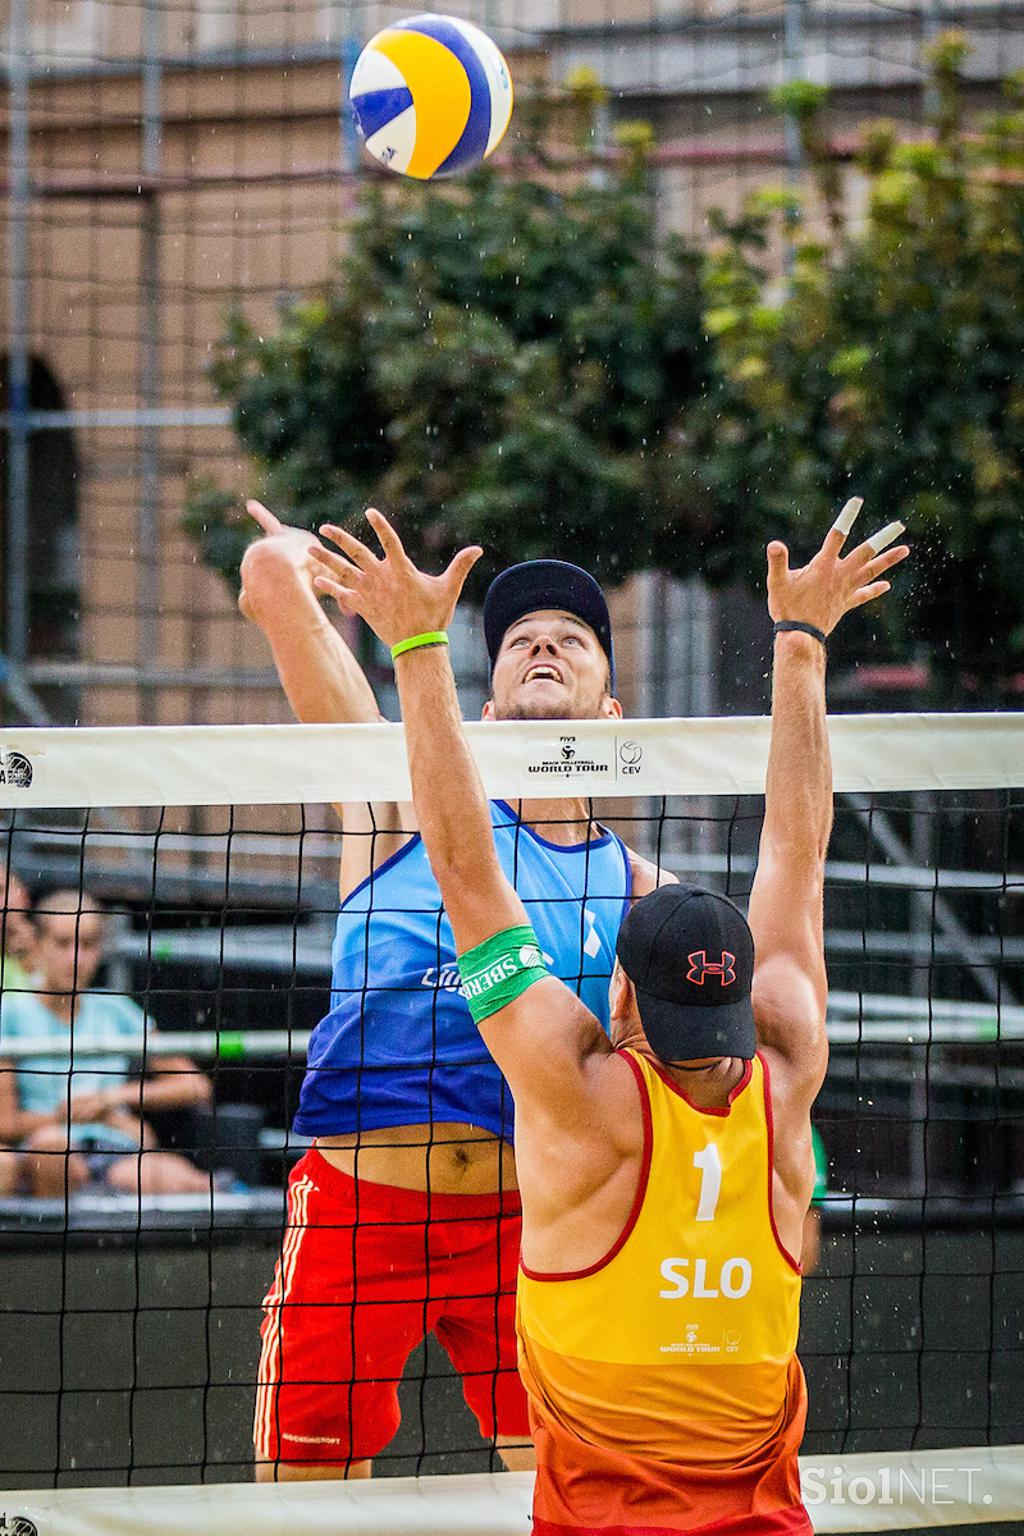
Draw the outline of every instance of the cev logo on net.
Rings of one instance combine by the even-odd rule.
[[[642,744],[628,739],[619,745],[619,758],[622,775],[629,776],[640,774],[643,752]]]

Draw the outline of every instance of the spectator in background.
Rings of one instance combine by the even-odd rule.
[[[28,990],[30,984],[28,968],[30,964],[34,937],[30,901],[26,887],[16,872],[8,865],[0,865],[0,892],[3,898],[3,910],[0,919],[0,992]]]
[[[812,1125],[812,1141],[815,1169],[815,1179],[811,1205],[806,1214],[804,1222],[801,1255],[801,1265],[804,1276],[812,1275],[817,1269],[820,1259],[821,1235],[821,1209],[828,1195],[828,1159],[823,1140],[817,1128]]]
[[[208,1193],[210,1178],[179,1154],[157,1150],[156,1137],[144,1119],[146,1112],[204,1105],[211,1101],[211,1083],[187,1057],[159,1055],[159,1039],[142,1010],[132,999],[91,987],[103,957],[104,919],[99,902],[85,891],[63,890],[52,892],[35,905],[34,975],[27,991],[0,996],[0,1140],[17,1145],[26,1189],[39,1197],[63,1197],[91,1184],[130,1194]],[[53,1042],[44,1055],[3,1060],[3,1044],[20,1038]],[[124,1039],[126,1051],[77,1056],[72,1072],[72,1046]],[[144,1037],[147,1043],[144,1077],[134,1076],[132,1065]]]
[[[30,902],[25,885],[10,865],[0,865],[0,896],[2,903],[0,914],[0,994],[24,991],[32,985],[26,967],[29,962],[34,934],[30,916]],[[11,1145],[0,1143],[0,1198],[15,1192],[19,1181],[19,1154]]]

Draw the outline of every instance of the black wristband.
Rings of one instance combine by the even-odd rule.
[[[807,633],[819,641],[823,647],[827,647],[827,638],[824,632],[815,626],[799,621],[791,621],[783,620],[774,623],[774,634],[793,631]]]

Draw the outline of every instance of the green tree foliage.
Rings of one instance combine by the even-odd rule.
[[[1007,81],[1005,108],[966,131],[957,76],[967,51],[959,34],[944,34],[929,53],[936,107],[922,142],[902,142],[892,125],[876,121],[862,130],[856,221],[847,221],[843,179],[826,137],[827,91],[799,80],[779,89],[774,103],[800,126],[813,189],[760,188],[737,220],[718,219],[702,261],[680,241],[660,235],[646,181],[647,125],[621,124],[616,163],[590,149],[603,92],[591,75],[573,81],[572,118],[581,165],[568,174],[543,162],[544,123],[526,123],[513,176],[485,168],[453,187],[374,178],[365,185],[338,269],[317,295],[282,302],[274,329],[262,335],[242,312],[231,315],[211,372],[256,467],[254,486],[275,509],[311,527],[328,518],[354,526],[368,502],[395,511],[416,556],[439,561],[470,540],[489,552],[481,578],[502,564],[540,553],[576,557],[610,580],[647,566],[762,586],[766,540],[786,536],[798,553],[813,546],[847,494],[864,495],[872,523],[902,517],[915,539],[915,561],[900,577],[901,600],[878,611],[902,654],[922,644],[958,678],[972,672],[989,691],[1024,658],[1024,79]],[[251,530],[223,489],[196,486],[188,518],[208,560],[233,579]]]
[[[437,562],[468,541],[481,541],[489,558],[478,580],[503,564],[534,555],[576,556],[612,580],[651,559],[644,541],[645,505],[656,492],[665,429],[700,386],[706,348],[701,329],[699,263],[677,239],[660,239],[644,170],[649,131],[629,123],[614,161],[589,151],[567,190],[558,190],[564,176],[525,161],[513,177],[486,167],[455,185],[421,185],[373,176],[363,188],[337,271],[317,295],[282,301],[274,329],[262,334],[241,310],[230,316],[211,370],[218,393],[233,406],[235,429],[256,465],[255,487],[276,511],[312,528],[328,519],[357,528],[368,503],[395,511],[413,554]],[[233,579],[251,528],[224,491],[207,482],[194,488],[187,519],[208,560]],[[576,82],[575,105],[580,148],[588,142],[598,93],[589,79]]]
[[[867,184],[866,212],[855,224],[844,221],[836,196],[835,164],[824,149],[820,97],[804,89],[798,101],[776,100],[799,121],[822,209],[806,209],[792,190],[759,192],[736,222],[720,221],[705,273],[705,325],[716,344],[711,382],[699,405],[680,416],[678,464],[684,495],[710,533],[708,557],[724,571],[760,572],[763,540],[788,525],[799,546],[804,529],[810,543],[846,494],[864,495],[873,522],[904,519],[918,548],[900,586],[907,600],[886,610],[902,624],[902,645],[923,641],[952,674],[973,673],[989,691],[1024,658],[1024,171],[1024,81],[1007,82],[1007,109],[965,132],[957,77],[967,46],[958,34],[945,34],[929,52],[937,105],[927,141],[901,144],[892,125],[877,122],[864,130],[858,162]],[[792,253],[788,279],[780,284],[779,250],[785,242]],[[742,526],[744,537],[715,540],[717,531]]]

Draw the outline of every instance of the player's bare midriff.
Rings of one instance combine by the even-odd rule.
[[[461,1123],[436,1123],[432,1125],[404,1126],[318,1138],[315,1146],[330,1164],[361,1180],[413,1190],[445,1194],[479,1195],[517,1189],[513,1150],[508,1143],[481,1128]]]

